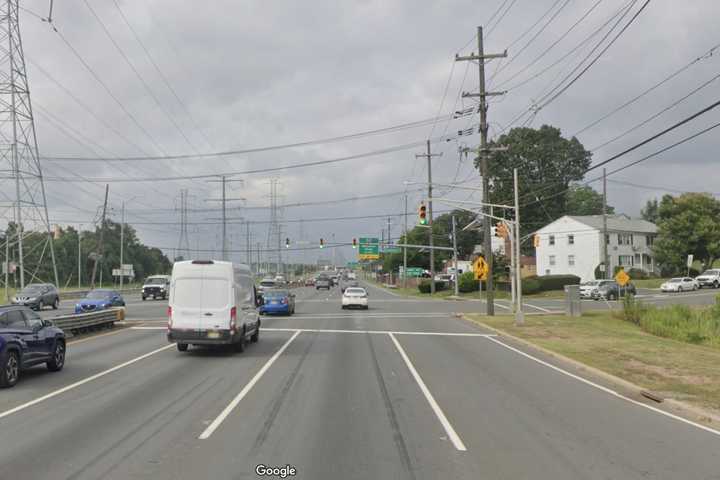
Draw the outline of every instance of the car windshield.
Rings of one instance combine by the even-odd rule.
[[[147,279],[146,284],[154,285],[159,284],[164,284],[166,283],[166,279],[162,277],[151,277]]]
[[[270,287],[274,286],[276,282],[273,280],[264,280],[260,282],[260,285],[264,287]]]
[[[708,270],[704,272],[701,274],[704,276],[715,276],[719,274],[720,274],[720,270]]]
[[[601,283],[598,281],[588,281],[580,284],[580,286],[597,286]]]
[[[681,278],[673,278],[669,280],[669,283],[679,283],[683,281],[683,279]]]
[[[86,298],[91,299],[105,299],[110,297],[111,296],[111,292],[110,291],[102,290],[94,290],[89,292],[86,296]]]
[[[33,294],[37,294],[41,292],[42,291],[44,287],[43,287],[39,285],[30,285],[25,287],[20,293],[23,295]]]
[[[280,290],[272,290],[265,293],[264,292],[264,296],[267,298],[277,298],[286,297],[290,294],[289,293],[288,291]]]
[[[345,294],[348,296],[354,296],[365,295],[366,293],[365,289],[359,288],[350,288],[346,289]]]

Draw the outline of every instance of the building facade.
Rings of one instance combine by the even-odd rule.
[[[657,226],[644,220],[632,219],[624,215],[607,215],[607,236],[603,238],[603,218],[600,214],[592,216],[564,216],[540,229],[536,233],[536,262],[538,275],[565,274],[577,275],[584,281],[595,279],[595,270],[603,261],[603,240],[607,243],[609,271],[613,272],[618,265],[628,270],[632,268],[652,272],[656,269],[652,248],[657,232]]]

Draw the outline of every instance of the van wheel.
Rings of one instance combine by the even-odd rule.
[[[245,329],[244,327],[242,333],[238,342],[233,345],[234,350],[238,353],[242,353],[244,351],[245,347],[246,336],[245,333]]]
[[[256,327],[254,334],[250,337],[250,341],[253,343],[257,343],[259,339],[260,327],[259,323]]]
[[[188,346],[190,345],[183,343],[177,343],[177,347],[178,351],[182,352],[186,352],[188,350]]]

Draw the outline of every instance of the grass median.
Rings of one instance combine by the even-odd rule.
[[[574,318],[557,315],[527,316],[523,327],[515,327],[513,317],[504,316],[488,317],[477,315],[467,315],[471,320],[485,324],[554,352],[628,381],[666,397],[685,402],[720,413],[720,349],[712,346],[696,345],[658,336],[645,332],[637,325],[614,317],[611,312],[590,312],[579,318]]]

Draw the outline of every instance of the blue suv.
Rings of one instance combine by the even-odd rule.
[[[45,363],[50,371],[60,371],[64,366],[66,351],[66,341],[64,332],[53,325],[51,321],[43,319],[28,307],[20,306],[0,306],[0,387],[12,387],[17,383],[21,370],[38,364]]]

